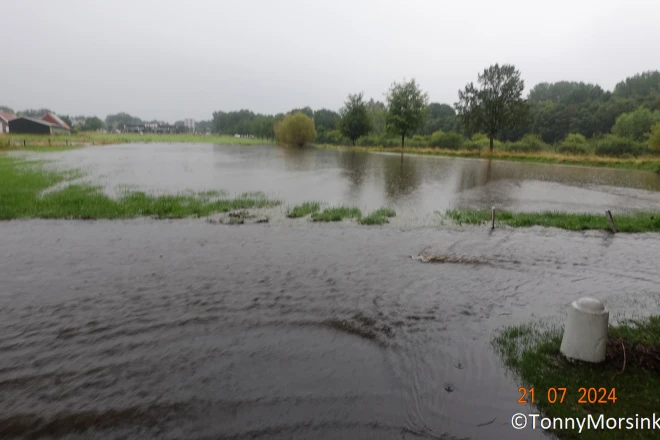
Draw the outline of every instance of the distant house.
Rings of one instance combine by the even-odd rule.
[[[66,134],[70,134],[69,130],[59,125],[44,120],[27,117],[19,117],[14,119],[13,119],[8,122],[9,132],[21,134],[45,134],[49,135]]]
[[[48,113],[42,117],[41,120],[54,124],[63,128],[70,133],[71,129],[65,122],[56,115],[52,113]]]
[[[16,118],[16,117],[13,113],[0,112],[0,134],[4,134],[9,132],[9,121],[10,121]]]

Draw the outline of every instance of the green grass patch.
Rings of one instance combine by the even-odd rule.
[[[296,206],[287,213],[287,217],[292,218],[297,218],[304,217],[310,214],[318,212],[320,208],[321,204],[318,202],[307,202]]]
[[[359,219],[360,224],[367,225],[380,225],[384,224],[389,223],[388,218],[395,217],[396,215],[395,211],[389,208],[382,208],[375,211],[366,216]]]
[[[250,145],[257,145],[272,144],[271,140],[251,138],[237,138],[233,136],[221,135],[177,134],[152,134],[122,133],[118,134],[110,133],[84,132],[77,134],[65,135],[10,134],[0,137],[0,151],[14,150],[53,151],[60,151],[87,145],[102,145],[132,143],[204,143]]]
[[[648,320],[631,322],[615,327],[610,327],[606,361],[600,364],[570,363],[560,354],[562,330],[554,326],[528,325],[507,328],[494,339],[494,345],[506,366],[519,377],[522,386],[535,389],[534,403],[546,418],[586,417],[590,413],[596,422],[601,414],[606,418],[645,417],[649,417],[660,408],[660,377],[658,369],[660,363],[660,316]],[[572,429],[559,429],[553,432],[561,439],[647,439],[656,437],[648,430],[583,430],[581,434]],[[579,388],[603,388],[607,391],[597,393],[598,399],[604,394],[606,403],[589,403],[589,397],[584,398],[586,403],[580,403],[583,393]],[[563,404],[559,400],[563,393],[560,389],[556,400],[551,388],[566,388]],[[624,347],[627,354],[627,363],[624,367]],[[616,402],[607,399],[615,396]]]
[[[514,227],[544,226],[576,231],[591,230],[610,230],[605,214],[546,212],[515,213],[504,211],[496,211],[496,224]],[[637,213],[613,214],[614,221],[618,231],[631,233],[652,232],[660,232],[660,213],[645,212]],[[448,210],[445,215],[460,224],[485,224],[491,222],[490,211],[484,210]]]
[[[361,218],[361,213],[360,209],[352,207],[337,207],[335,208],[328,208],[321,212],[316,212],[312,214],[313,221],[332,222],[341,221],[346,218]]]
[[[104,194],[99,186],[87,185],[70,185],[63,188],[42,194],[47,189],[54,185],[81,176],[80,172],[75,170],[62,172],[46,170],[39,163],[29,162],[19,158],[0,156],[0,220],[27,218],[56,218],[101,219],[131,218],[145,216],[161,218],[176,218],[207,215],[217,212],[226,212],[239,209],[259,208],[273,206],[279,203],[266,198],[263,193],[248,193],[232,198],[223,193],[215,191],[173,195],[153,195],[142,192],[126,190],[118,199],[113,199]]]

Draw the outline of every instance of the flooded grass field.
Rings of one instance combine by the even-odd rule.
[[[306,202],[318,201],[333,205],[355,206],[365,212],[388,206],[411,221],[425,214],[448,209],[489,209],[493,206],[505,211],[551,211],[584,212],[660,210],[660,175],[647,171],[610,169],[422,156],[406,156],[401,163],[399,155],[322,149],[304,149],[257,146],[149,143],[94,147],[49,154],[48,159],[57,161],[64,168],[81,168],[88,173],[87,182],[103,185],[111,196],[121,193],[127,184],[143,191],[164,192],[223,190],[233,195],[262,190],[269,197],[293,206]]]
[[[204,219],[87,221],[31,220],[0,222],[0,394],[0,438],[133,439],[302,438],[329,439],[543,439],[541,432],[511,429],[510,417],[525,408],[518,404],[518,382],[504,369],[490,341],[506,325],[561,320],[567,305],[581,295],[603,299],[615,320],[646,315],[657,309],[660,278],[656,262],[659,234],[614,235],[597,231],[581,233],[539,228],[519,229],[406,227],[410,218],[449,207],[481,208],[495,204],[507,209],[603,210],[615,203],[621,209],[658,209],[660,179],[651,173],[433,158],[405,158],[402,167],[397,156],[259,147],[121,145],[49,154],[63,167],[79,167],[110,193],[126,183],[147,191],[226,190],[232,193],[262,191],[293,206],[306,201],[357,206],[367,214],[387,205],[397,209],[390,227],[372,229],[354,224],[299,222],[235,226],[207,223]]]

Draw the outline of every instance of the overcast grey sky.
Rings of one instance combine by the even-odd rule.
[[[273,113],[303,106],[338,109],[348,93],[363,91],[367,97],[382,99],[391,82],[415,77],[434,102],[455,103],[458,89],[476,79],[477,73],[494,62],[515,64],[521,71],[528,91],[537,82],[567,80],[593,82],[611,90],[619,80],[639,72],[660,69],[660,0],[574,0],[570,1],[476,0],[449,1],[429,0],[111,0],[0,0],[1,29],[4,34],[0,73],[0,104],[19,109],[48,107],[60,113],[105,116],[122,110],[146,119],[176,120],[185,118],[210,119],[213,111],[245,109]]]

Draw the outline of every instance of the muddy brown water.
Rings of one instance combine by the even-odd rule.
[[[291,205],[307,201],[319,201],[334,205],[353,205],[366,211],[390,205],[401,215],[414,217],[451,208],[470,208],[533,211],[543,210],[581,212],[660,210],[660,175],[645,171],[520,163],[500,161],[407,155],[402,163],[399,155],[309,148],[302,149],[268,146],[240,146],[192,144],[126,144],[110,146],[92,147],[48,155],[66,168],[79,167],[89,173],[88,180],[101,185],[112,195],[128,184],[143,190],[174,192],[185,190],[226,190],[233,194],[260,191]]]
[[[512,414],[529,409],[516,403],[518,383],[501,365],[489,342],[497,330],[506,325],[560,317],[569,302],[588,294],[604,300],[615,316],[632,317],[657,310],[660,275],[656,265],[660,235],[613,235],[598,232],[581,234],[539,229],[518,230],[471,228],[449,230],[348,227],[309,224],[224,226],[197,220],[159,221],[140,219],[128,221],[9,221],[0,224],[0,438],[135,439],[291,439],[519,439],[542,438],[540,431],[515,431],[508,425]],[[426,264],[409,258],[423,251],[479,258],[489,264]]]
[[[506,325],[546,320],[559,323],[569,302],[587,294],[604,300],[615,318],[642,316],[658,309],[660,274],[656,265],[660,234],[614,235],[603,232],[573,233],[549,229],[432,228],[406,226],[405,211],[385,227],[310,224],[306,220],[242,226],[208,224],[204,220],[58,221],[35,220],[0,222],[0,438],[115,439],[541,439],[540,431],[515,431],[508,424],[513,413],[535,410],[518,404],[518,381],[502,367],[490,341]],[[223,189],[232,192],[262,190],[289,203],[310,200],[378,207],[384,204],[410,208],[413,215],[453,205],[522,207],[526,206],[600,209],[614,201],[631,209],[654,207],[657,202],[657,177],[649,173],[569,167],[550,168],[504,163],[406,156],[402,169],[397,156],[318,150],[299,151],[269,147],[122,145],[50,154],[64,167],[81,167],[111,192],[124,183],[155,191]],[[460,264],[428,264],[409,258],[422,252],[450,255]]]

